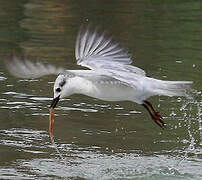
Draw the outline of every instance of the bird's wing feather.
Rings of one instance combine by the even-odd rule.
[[[12,61],[6,63],[7,68],[10,73],[15,76],[19,78],[38,78],[45,75],[49,75],[53,74],[57,75],[60,73],[64,72],[64,69],[62,68],[58,68],[52,65],[48,64],[46,64],[46,65],[40,62],[37,62],[35,63],[28,60],[23,60],[25,61],[20,60],[16,57],[14,57]]]
[[[7,68],[10,73],[15,76],[19,78],[23,78],[28,79],[38,78],[42,76],[54,74],[57,75],[61,73],[67,75],[68,77],[72,77],[77,76],[87,79],[93,82],[97,81],[98,83],[99,81],[106,82],[112,82],[119,81],[123,84],[134,88],[136,87],[136,81],[134,78],[137,76],[133,73],[125,72],[120,70],[119,66],[119,70],[109,69],[87,70],[65,70],[62,68],[58,68],[52,65],[48,64],[44,64],[40,62],[33,62],[28,60],[24,60],[24,61],[20,60],[16,57],[14,57],[12,61],[6,63]]]
[[[112,37],[111,37],[105,32],[100,32],[98,28],[94,28],[94,30],[90,25],[86,28],[81,28],[81,29],[78,34],[76,42],[75,53],[76,58],[78,66],[79,65],[84,66],[94,70],[97,69],[106,69],[104,70],[111,69],[120,70],[122,71],[136,73],[141,75],[145,75],[145,71],[137,67],[135,67],[131,65],[132,61],[131,55],[127,52],[127,50],[118,43],[114,41]]]
[[[67,70],[68,73],[71,73],[75,75],[76,76],[78,76],[93,82],[111,83],[119,81],[120,84],[123,84],[129,87],[136,89],[139,84],[139,81],[140,77],[145,77],[137,74],[112,70],[113,71],[106,70],[106,71],[102,69],[101,71],[97,70]]]

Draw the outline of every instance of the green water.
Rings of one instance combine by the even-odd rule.
[[[174,0],[170,1],[146,0],[117,0],[105,1],[91,0],[81,1],[61,0],[57,1],[43,0],[20,0],[16,1],[8,0],[0,0],[0,112],[0,179],[117,179],[164,180],[192,179],[197,180],[202,179],[202,109],[202,77],[202,1],[190,1]],[[143,107],[131,102],[106,102],[80,95],[74,95],[60,102],[56,108],[55,131],[55,142],[63,158],[62,160],[50,141],[48,133],[48,119],[49,107],[52,97],[52,84],[56,77],[50,76],[34,80],[17,79],[9,74],[6,69],[4,63],[11,60],[13,56],[66,67],[68,69],[84,69],[77,66],[74,56],[75,39],[80,26],[89,22],[98,25],[106,29],[132,53],[134,58],[133,64],[145,70],[148,76],[166,80],[188,80],[194,82],[191,94],[192,98],[187,99],[179,97],[153,97],[149,99],[161,113],[167,124],[167,128],[162,130],[154,124]]]

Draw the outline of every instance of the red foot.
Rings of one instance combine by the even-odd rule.
[[[144,103],[142,104],[146,109],[149,113],[152,119],[156,124],[162,128],[166,127],[165,126],[165,121],[164,123],[162,116],[158,113],[160,112],[155,111],[152,105],[149,101],[144,101]],[[150,109],[151,107],[151,111]]]
[[[162,116],[158,113],[160,112],[153,112],[155,113],[151,116],[153,120],[156,124],[162,128],[166,127],[165,126],[165,121],[164,123]]]

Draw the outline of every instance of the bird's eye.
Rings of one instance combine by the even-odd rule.
[[[60,88],[56,88],[56,92],[61,92],[61,89]]]
[[[62,87],[65,85],[66,81],[64,80],[58,84]]]

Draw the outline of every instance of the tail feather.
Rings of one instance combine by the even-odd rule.
[[[190,89],[190,85],[194,82],[190,81],[169,81],[157,80],[153,79],[152,84],[152,88],[153,86],[152,93],[153,91],[154,95],[158,95],[171,96],[169,97],[176,96],[185,96],[189,95],[187,94]]]

